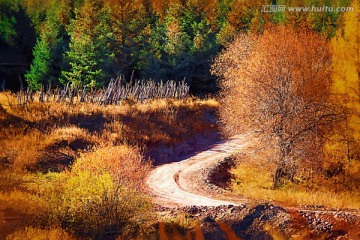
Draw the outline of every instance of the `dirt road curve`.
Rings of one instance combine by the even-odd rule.
[[[206,197],[202,182],[206,181],[208,178],[201,173],[203,169],[211,169],[220,161],[245,147],[247,137],[243,135],[239,135],[218,143],[208,149],[180,162],[169,163],[155,168],[149,175],[146,182],[152,194],[156,196],[156,201],[163,205],[176,206],[208,206],[231,205],[238,205],[235,203],[213,199]]]

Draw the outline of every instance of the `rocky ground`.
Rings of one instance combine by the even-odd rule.
[[[358,214],[349,210],[341,211],[301,209],[286,209],[282,207],[264,203],[251,207],[244,205],[234,206],[232,205],[211,207],[209,206],[164,207],[157,204],[156,209],[161,218],[175,218],[180,214],[185,215],[188,219],[197,221],[200,226],[204,239],[306,239],[360,239],[360,218]]]

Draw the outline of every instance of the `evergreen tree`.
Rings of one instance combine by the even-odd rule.
[[[147,28],[149,23],[148,20],[150,13],[146,11],[146,6],[144,6],[142,0],[108,0],[106,3],[109,10],[111,32],[114,37],[114,41],[111,45],[111,49],[115,55],[117,64],[121,73],[126,75],[130,75],[132,71],[138,67],[138,63],[143,60],[140,53],[145,46],[148,40]]]
[[[152,28],[150,29],[149,50],[152,54],[147,56],[141,64],[142,75],[148,78],[154,78],[158,80],[163,79],[181,79],[189,75],[191,69],[188,68],[190,64],[191,58],[190,48],[191,38],[182,28],[181,23],[182,9],[184,7],[179,4],[175,3],[167,8],[164,18],[160,16],[155,16],[153,20]]]
[[[350,4],[351,0],[340,0],[336,1],[328,0],[306,0],[306,5],[312,8],[313,7],[320,10],[312,11],[309,17],[310,17],[313,29],[320,33],[324,35],[329,39],[335,36],[338,25],[338,20],[341,14],[341,11],[336,11],[336,8],[341,7],[345,7]],[[334,8],[331,11],[325,11],[320,9],[325,6]]]
[[[19,7],[17,3],[12,3],[5,1],[1,2],[0,3],[0,40],[2,40],[10,45],[14,43],[14,38],[16,38],[17,34],[16,30],[15,29],[15,25],[17,22],[16,18],[13,15],[15,11],[16,13],[19,9]]]
[[[214,79],[210,74],[209,70],[212,58],[220,48],[220,44],[217,41],[218,22],[214,20],[216,11],[209,8],[204,1],[186,1],[185,4],[173,3],[168,7],[164,16],[159,15],[154,17],[152,23],[150,31],[150,44],[147,56],[141,64],[141,72],[143,76],[148,78],[181,80],[185,78],[191,81],[192,88],[196,91],[208,91],[203,88],[207,88],[214,92],[216,88]]]
[[[70,23],[68,27],[68,33],[70,37],[69,49],[65,54],[65,58],[68,64],[68,69],[63,71],[61,81],[65,85],[68,81],[74,86],[98,87],[103,85],[108,78],[113,74],[113,61],[114,57],[109,48],[109,44],[113,36],[110,31],[108,21],[109,16],[101,1],[96,1],[86,0],[83,6],[75,9],[75,18]]]
[[[45,84],[52,83],[58,84],[58,79],[60,75],[60,69],[63,61],[62,55],[66,45],[64,38],[65,34],[65,26],[60,20],[60,16],[67,12],[62,4],[56,5],[52,5],[52,9],[47,12],[47,16],[44,23],[42,24],[42,28],[33,51],[33,60],[29,72],[25,76],[26,80],[31,88],[36,91],[40,86]]]

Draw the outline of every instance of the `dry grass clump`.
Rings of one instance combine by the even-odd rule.
[[[70,127],[56,128],[55,130],[48,132],[37,129],[29,130],[22,134],[21,132],[8,134],[4,139],[0,139],[2,144],[1,148],[0,159],[2,159],[3,164],[9,166],[16,171],[27,170],[35,171],[36,170],[41,170],[42,172],[46,172],[50,170],[57,171],[63,169],[74,160],[79,150],[85,150],[99,143],[97,137],[89,134],[83,129],[77,127],[71,126]]]
[[[32,239],[41,240],[50,240],[54,239],[71,240],[75,240],[76,238],[70,235],[65,231],[59,228],[40,229],[38,228],[29,227],[22,230],[18,231],[8,236],[7,237],[8,240],[34,240]]]
[[[15,95],[9,92],[1,92],[0,95],[0,106],[1,106],[6,110],[10,109],[13,106],[17,105],[17,99]]]
[[[168,217],[163,217],[159,220],[157,233],[158,235],[158,239],[192,239],[195,235],[195,239],[203,239],[203,235],[201,229],[201,225],[199,220],[195,219],[187,213],[182,212],[178,212],[177,216]]]
[[[8,136],[8,139],[0,139],[1,145],[1,152],[0,159],[2,159],[2,162],[11,165],[15,170],[20,170],[28,166],[36,164],[39,156],[39,152],[44,146],[45,135],[40,131],[35,129],[24,134],[15,134],[11,136]]]
[[[132,184],[140,187],[143,183],[146,176],[151,168],[151,164],[149,161],[145,161],[144,157],[140,153],[139,149],[130,147],[126,145],[122,145],[118,146],[114,146],[100,147],[91,152],[82,154],[81,155],[72,166],[72,172],[77,173],[87,171],[95,175],[101,175],[105,173],[109,173],[114,181],[119,184],[126,185]]]
[[[334,186],[338,180],[332,178],[327,180],[324,176],[318,176],[317,178],[305,179],[298,179],[299,182],[295,183],[288,181],[282,188],[274,189],[272,183],[272,171],[268,169],[245,162],[241,162],[231,171],[234,178],[231,187],[233,191],[237,194],[248,197],[252,199],[277,202],[288,206],[307,205],[313,205],[337,208],[345,208],[360,209],[360,195],[358,191],[349,190],[343,185],[339,185],[336,189]]]
[[[85,141],[92,142],[96,142],[97,139],[90,135],[89,134],[86,130],[75,126],[67,126],[59,128],[55,128],[53,132],[51,132],[49,137],[48,137],[47,141],[49,141],[48,145],[50,145],[57,142],[64,141],[70,142],[74,141],[78,139],[82,139]]]
[[[70,125],[70,126],[59,127],[50,132],[50,134],[47,134],[44,142],[45,148],[44,146],[45,151],[57,150],[62,149],[68,149],[75,156],[77,152],[89,150],[93,147],[100,144],[101,140],[99,136],[95,134],[90,133],[85,129]]]

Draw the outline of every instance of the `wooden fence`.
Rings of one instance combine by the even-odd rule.
[[[71,86],[69,83],[62,88],[52,88],[50,84],[45,87],[41,87],[39,91],[33,91],[28,88],[25,90],[20,90],[17,94],[18,105],[26,105],[27,103],[36,101],[43,102],[53,101],[70,103],[83,102],[98,103],[103,105],[118,104],[123,100],[131,99],[141,101],[148,99],[163,98],[172,98],[181,99],[187,97],[189,94],[189,85],[184,81],[176,82],[172,80],[165,82],[143,81],[137,80],[133,83],[124,83],[123,78],[119,77],[111,80],[107,86],[101,89],[88,89],[85,87]]]

